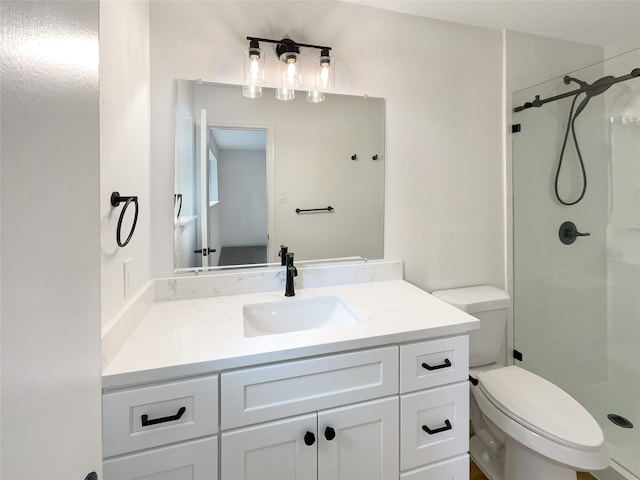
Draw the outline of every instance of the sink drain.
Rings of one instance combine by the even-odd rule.
[[[618,426],[622,428],[629,428],[627,429],[633,428],[634,424],[624,417],[620,415],[614,414],[608,414],[607,417],[611,422]]]

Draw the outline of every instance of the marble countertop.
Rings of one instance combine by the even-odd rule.
[[[358,315],[362,323],[336,327],[251,337],[244,337],[242,306],[248,304],[291,300],[280,291],[232,295],[154,303],[135,329],[103,371],[103,388],[109,389],[260,364],[383,345],[460,334],[479,327],[476,319],[403,280],[389,280],[376,282],[297,289],[295,299],[299,299],[337,295]]]

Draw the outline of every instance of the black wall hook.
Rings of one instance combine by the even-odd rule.
[[[110,199],[112,207],[118,207],[122,202],[126,202],[121,212],[118,222],[116,236],[116,240],[119,247],[125,247],[130,241],[136,228],[139,210],[138,200],[138,196],[122,196],[117,192],[112,192],[111,199]],[[125,241],[122,243],[121,236],[121,228],[124,215],[128,207],[132,202],[135,206],[134,217],[130,232]]]

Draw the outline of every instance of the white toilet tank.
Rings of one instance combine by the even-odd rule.
[[[494,363],[503,363],[506,339],[506,330],[507,314],[511,304],[510,296],[504,291],[495,287],[486,285],[454,289],[435,291],[432,294],[480,320],[480,329],[470,331],[469,345],[470,353],[470,368]]]

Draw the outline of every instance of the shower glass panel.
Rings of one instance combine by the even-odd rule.
[[[559,158],[568,123],[572,98],[566,98],[513,114],[513,124],[520,124],[520,131],[513,134],[513,172],[514,348],[524,356],[517,364],[546,378],[560,386],[586,407],[602,427],[614,462],[640,478],[640,76],[611,86],[605,93],[593,97],[575,121],[575,134],[584,165],[587,185],[585,197],[575,205],[565,206],[557,200],[554,187]],[[567,202],[579,197],[585,181],[571,131],[567,143],[557,181],[560,197]],[[603,77],[626,75],[640,66],[640,49],[575,72],[570,75],[590,84]],[[537,94],[543,99],[578,89],[576,82],[566,86],[561,77],[513,94],[513,107],[532,101]],[[560,242],[560,226],[567,221],[573,222],[579,232],[590,235],[575,237],[571,244]],[[576,105],[584,98],[582,93]]]

